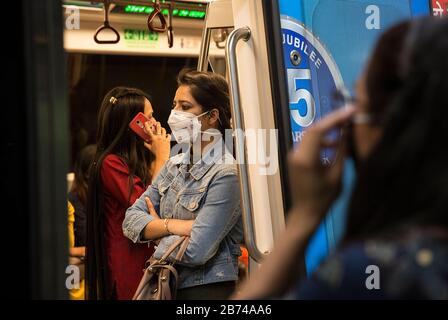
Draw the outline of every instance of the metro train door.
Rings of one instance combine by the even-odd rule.
[[[289,189],[286,156],[291,147],[299,144],[308,127],[339,106],[333,100],[336,89],[351,92],[375,43],[381,33],[394,23],[412,16],[429,14],[431,4],[425,0],[247,0],[218,0],[209,5],[206,19],[213,16],[214,6],[219,5],[222,13],[231,11],[234,29],[227,39],[226,51],[227,75],[231,88],[232,112],[235,135],[235,147],[239,170],[246,244],[253,263],[260,263],[265,255],[271,251],[277,238],[284,230],[285,216],[291,204]],[[333,206],[310,242],[304,258],[304,271],[310,274],[331,251],[341,238],[344,231],[345,214],[350,192],[351,183],[344,183],[342,195]],[[249,141],[247,131],[262,132],[254,144]],[[354,173],[351,168],[344,171],[344,181],[351,181]],[[321,161],[331,161],[331,152],[323,152]],[[247,160],[255,155],[265,154],[254,163]],[[204,58],[200,59],[199,69],[204,69]],[[204,43],[201,57],[206,55]],[[273,131],[276,139],[269,139]]]
[[[230,84],[231,92],[233,127],[235,131],[235,152],[239,167],[246,246],[250,256],[250,266],[259,262],[272,250],[274,241],[284,229],[284,217],[286,198],[286,174],[278,169],[283,166],[279,163],[285,157],[279,157],[278,150],[279,142],[285,153],[290,144],[290,131],[286,129],[282,138],[278,139],[277,125],[274,120],[278,118],[272,105],[274,91],[270,82],[269,66],[264,28],[264,20],[260,1],[245,1],[217,0],[208,4],[206,22],[198,65],[198,70],[208,70],[208,49],[213,32],[217,29],[234,29],[226,39],[226,73]],[[252,23],[247,25],[235,24],[235,18]],[[246,46],[246,44],[257,43],[256,48]],[[245,47],[240,44],[238,40],[245,40]],[[285,114],[285,124],[288,124],[287,114]],[[277,88],[287,88],[284,84]],[[286,94],[283,103],[287,103]]]
[[[249,253],[249,270],[256,266],[272,250],[276,238],[280,236],[285,226],[285,213],[289,205],[286,165],[286,155],[292,143],[289,124],[289,115],[281,110],[280,105],[287,106],[288,102],[283,68],[281,62],[282,52],[281,47],[268,47],[267,38],[276,37],[276,42],[280,43],[280,33],[265,34],[265,30],[280,30],[280,26],[265,26],[266,21],[278,21],[274,19],[265,20],[261,1],[216,0],[208,4],[206,22],[198,65],[198,70],[207,71],[209,63],[213,70],[213,63],[208,58],[208,50],[213,32],[234,29],[226,38],[226,74],[229,81],[232,105],[232,114],[234,133],[234,148],[239,170],[242,201],[245,243]],[[280,103],[278,110],[273,107],[273,101]],[[240,40],[250,46],[239,44]],[[235,21],[242,21],[239,25]]]

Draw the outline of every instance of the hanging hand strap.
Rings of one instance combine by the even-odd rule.
[[[166,31],[167,29],[167,25],[166,20],[161,11],[160,1],[156,1],[154,4],[154,10],[149,16],[147,21],[148,29],[155,32],[162,33]],[[161,25],[160,27],[153,24],[158,17]]]
[[[169,24],[167,32],[168,43],[168,47],[171,48],[173,47],[173,29],[172,24],[173,10],[173,6],[172,1],[169,5]]]
[[[104,21],[103,25],[98,28],[95,33],[94,37],[94,41],[98,44],[114,44],[119,42],[120,40],[120,36],[117,30],[110,25],[108,16],[109,14],[109,8],[110,4],[109,0],[104,0]],[[102,31],[107,29],[112,30],[116,36],[116,40],[102,40],[98,39],[98,36],[101,32]]]
[[[178,262],[181,261],[184,255],[189,244],[189,237],[185,237],[185,238],[182,243],[175,258],[173,262],[173,264]]]

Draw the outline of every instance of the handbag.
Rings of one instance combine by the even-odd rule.
[[[174,300],[176,296],[178,280],[178,275],[177,271],[174,267],[175,263],[180,262],[184,254],[189,243],[189,237],[186,236],[181,238],[170,246],[160,259],[156,259],[153,255],[146,263],[147,266],[144,270],[144,274],[132,299],[133,300]],[[179,247],[179,249],[173,262],[166,261],[166,260],[174,250]]]

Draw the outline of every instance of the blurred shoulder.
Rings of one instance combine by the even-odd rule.
[[[313,275],[300,286],[297,292],[300,298],[361,299],[448,299],[448,248],[448,237],[440,237],[434,234],[413,232],[393,240],[378,240],[373,239],[352,243],[341,248],[328,258],[316,271]]]

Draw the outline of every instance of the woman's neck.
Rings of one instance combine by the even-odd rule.
[[[211,139],[207,141],[201,140],[200,145],[198,142],[194,142],[191,146],[190,151],[190,153],[192,157],[193,163],[196,163],[207,151],[210,147],[214,145],[217,141],[221,139],[221,136],[213,136],[212,139]]]

